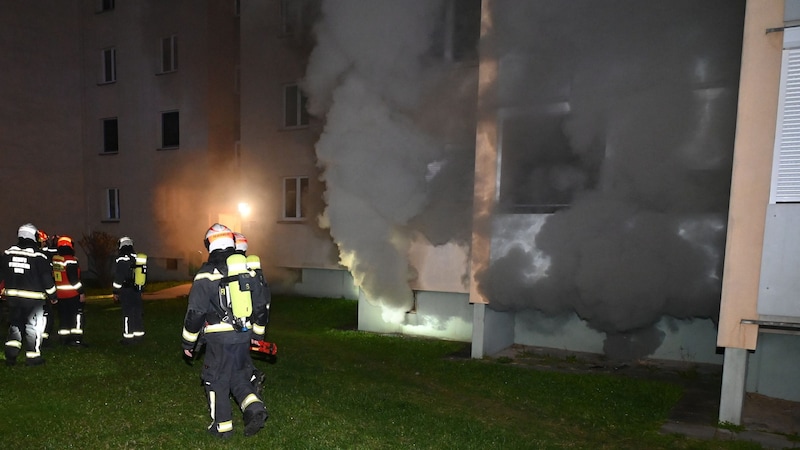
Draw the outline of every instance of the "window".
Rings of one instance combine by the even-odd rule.
[[[576,196],[582,192],[596,187],[600,173],[600,161],[586,161],[572,151],[569,140],[564,132],[564,121],[569,111],[568,102],[556,102],[533,105],[528,108],[512,108],[501,110],[498,124],[498,158],[500,163],[499,198],[499,207],[507,213],[534,214],[548,214],[569,207]],[[604,145],[599,148],[592,148],[593,154],[604,154]]]
[[[178,68],[178,43],[176,35],[172,35],[161,40],[161,72],[164,73],[176,71]]]
[[[308,192],[309,182],[308,177],[288,177],[284,179],[283,187],[284,193],[284,207],[283,218],[291,220],[304,219],[306,216],[306,200]]]
[[[458,62],[463,61],[478,61],[478,44],[480,37],[481,11],[481,0],[451,0],[446,3],[441,23],[441,27],[437,29],[433,37],[433,51],[448,61]]]
[[[307,126],[309,122],[309,116],[306,108],[307,98],[297,84],[292,84],[284,87],[284,127],[289,128]]]
[[[117,153],[119,149],[118,140],[118,118],[109,118],[107,119],[103,119],[103,146],[102,153]]]
[[[99,4],[100,12],[102,12],[111,11],[115,9],[115,0],[100,0]]]
[[[101,83],[111,83],[116,81],[116,52],[114,47],[104,49],[101,53],[102,66]]]
[[[294,21],[291,13],[289,7],[289,0],[281,0],[280,3],[281,34],[283,36],[289,36],[293,34],[294,30]]]
[[[180,143],[179,111],[177,111],[161,112],[161,148],[175,148],[179,147]]]
[[[120,218],[119,189],[117,188],[108,188],[105,192],[104,219],[108,221],[118,221]]]

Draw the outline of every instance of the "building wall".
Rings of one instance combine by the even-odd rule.
[[[235,77],[238,54],[238,21],[231,2],[170,1],[166,2],[118,2],[114,10],[98,13],[94,2],[83,2],[82,13],[84,119],[83,123],[86,196],[86,232],[97,230],[116,236],[128,235],[134,239],[136,250],[149,254],[150,279],[186,279],[205,257],[202,241],[206,229],[223,213],[235,209],[235,202],[227,198],[232,179],[230,172],[235,165],[235,143],[238,138],[238,109]],[[180,146],[174,149],[162,149],[160,139],[161,112],[179,110],[180,118]],[[166,73],[161,72],[161,39],[176,34],[178,41],[178,70]],[[102,118],[118,117],[119,153],[102,154]],[[100,84],[100,50],[111,46],[116,48],[117,82]],[[104,191],[108,188],[120,188],[120,220],[104,221]],[[177,270],[167,270],[167,260],[178,261]]]
[[[83,177],[80,88],[82,77],[80,61],[81,42],[75,35],[81,20],[78,1],[47,0],[42,2],[6,3],[0,4],[0,52],[3,56],[3,67],[0,71],[0,150],[3,156],[0,165],[0,204],[3,208],[0,218],[0,247],[5,248],[17,242],[17,228],[24,223],[30,222],[50,234],[80,235],[84,228]]]
[[[749,1],[747,7],[741,69],[736,138],[732,175],[719,327],[717,346],[754,350],[756,345],[758,326],[740,323],[742,319],[757,319],[757,302],[766,209],[769,195],[781,63],[782,33],[764,33],[769,28],[780,27],[783,23],[783,2]]]
[[[243,231],[248,237],[249,251],[262,256],[262,264],[268,277],[273,284],[291,286],[297,279],[298,271],[304,268],[338,268],[338,252],[326,231],[319,228],[316,219],[322,208],[323,185],[319,178],[314,147],[322,125],[313,119],[308,127],[283,128],[283,89],[285,85],[300,83],[304,75],[306,60],[310,50],[302,34],[283,34],[279,0],[269,0],[256,2],[242,2],[241,23],[241,183],[240,197],[252,206],[252,214],[244,220]],[[283,177],[309,177],[308,209],[304,220],[283,220]]]

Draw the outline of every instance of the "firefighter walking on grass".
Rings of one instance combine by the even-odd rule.
[[[6,365],[12,366],[16,364],[18,356],[24,349],[26,366],[42,365],[45,361],[41,354],[42,339],[45,326],[44,315],[44,304],[49,301],[56,302],[56,288],[50,263],[47,257],[41,250],[38,240],[38,229],[29,223],[21,226],[18,230],[18,244],[9,248],[3,253],[0,268],[5,285],[4,294],[9,306],[9,324],[8,336],[5,346]]]
[[[207,230],[204,243],[209,253],[208,261],[204,263],[195,277],[190,290],[182,335],[182,346],[185,359],[193,359],[200,332],[204,335],[206,348],[201,378],[205,390],[212,421],[208,428],[209,433],[219,438],[230,438],[233,432],[231,395],[238,404],[243,414],[245,436],[252,436],[263,427],[268,415],[262,399],[258,395],[250,379],[253,372],[250,351],[251,339],[263,339],[267,312],[260,284],[251,271],[247,270],[245,257],[235,251],[234,233],[227,227],[217,223]]]
[[[58,300],[57,307],[59,315],[59,323],[58,334],[62,344],[81,347],[87,346],[83,341],[83,323],[85,299],[84,288],[82,284],[79,263],[75,255],[73,240],[67,236],[58,236],[56,247],[57,254],[52,259],[53,275],[56,283]]]
[[[119,250],[115,265],[114,278],[112,288],[114,301],[120,303],[123,316],[123,337],[120,343],[127,345],[138,343],[144,338],[142,291],[145,283],[146,263],[146,254],[136,253],[134,249],[134,242],[130,237],[124,236],[118,242]]]

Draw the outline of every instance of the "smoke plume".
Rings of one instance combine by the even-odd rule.
[[[743,10],[743,2],[702,2],[570,1],[569,6],[555,1],[520,2],[494,0],[495,28],[485,50],[508,68],[497,91],[498,110],[533,105],[561,105],[546,116],[555,126],[535,115],[528,115],[553,135],[543,137],[539,129],[504,137],[504,157],[529,170],[516,172],[513,186],[501,189],[501,207],[522,203],[537,203],[544,183],[555,200],[567,200],[568,208],[559,209],[542,224],[534,242],[516,242],[479,275],[480,287],[496,310],[538,310],[553,316],[575,313],[591,327],[606,334],[605,353],[618,358],[634,358],[653,353],[664,337],[654,326],[664,316],[679,318],[718,318],[721,267],[733,145]],[[561,157],[545,153],[556,147]]]
[[[555,319],[574,314],[607,335],[606,351],[613,356],[635,357],[652,353],[664,336],[654,325],[663,317],[717,319],[730,174],[744,2],[726,0],[651,2],[632,0],[492,0],[490,4],[491,28],[481,41],[481,59],[497,61],[498,75],[487,110],[476,111],[476,68],[463,70],[436,54],[450,1],[412,0],[324,0],[304,85],[310,99],[310,112],[326,120],[316,151],[326,185],[326,209],[321,220],[339,246],[340,258],[370,299],[398,316],[413,304],[409,281],[415,277],[406,257],[410,240],[419,232],[436,245],[450,241],[469,242],[476,117],[495,117],[502,131],[498,144],[501,156],[499,198],[495,212],[491,263],[480,270],[477,281],[491,308],[514,311],[535,310]]]

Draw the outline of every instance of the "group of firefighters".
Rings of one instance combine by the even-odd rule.
[[[212,421],[207,431],[218,438],[231,438],[233,426],[230,397],[236,401],[243,414],[244,436],[252,436],[263,427],[268,415],[262,396],[263,373],[254,366],[250,353],[251,349],[262,347],[269,315],[270,291],[261,269],[259,257],[246,255],[247,238],[218,223],[207,230],[204,241],[209,256],[196,275],[191,286],[182,334],[183,357],[191,364],[202,345],[206,347],[201,376]],[[73,241],[69,236],[49,236],[28,222],[18,228],[18,242],[0,254],[0,282],[3,298],[8,304],[8,333],[5,345],[5,364],[13,367],[22,353],[25,357],[25,366],[36,366],[45,363],[40,348],[48,341],[53,322],[53,306],[59,313],[58,335],[63,345],[85,347],[83,336],[85,294]],[[146,255],[135,252],[131,237],[119,238],[112,288],[114,301],[120,304],[123,317],[122,345],[136,344],[144,338],[142,291],[145,283]]]

